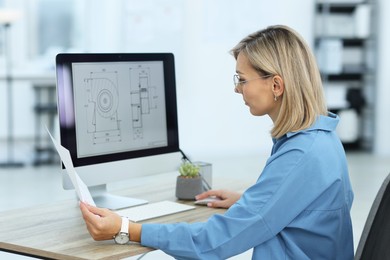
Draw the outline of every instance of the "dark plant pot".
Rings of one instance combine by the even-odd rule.
[[[178,199],[187,200],[195,200],[195,196],[203,192],[202,179],[199,177],[192,178],[188,178],[180,176],[177,177],[176,188],[176,196]]]

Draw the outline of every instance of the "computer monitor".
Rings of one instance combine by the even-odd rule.
[[[60,136],[61,145],[69,150],[76,170],[91,192],[96,204],[101,207],[116,209],[147,203],[142,199],[115,196],[107,192],[107,184],[142,176],[177,170],[181,157],[179,146],[177,113],[174,56],[170,53],[96,53],[94,54],[58,54],[56,58],[57,89]],[[63,170],[63,187],[68,190],[73,188],[67,173]]]

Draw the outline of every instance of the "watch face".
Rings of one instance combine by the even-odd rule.
[[[129,242],[129,237],[127,233],[120,233],[116,236],[115,237],[115,242],[118,244],[125,244]]]

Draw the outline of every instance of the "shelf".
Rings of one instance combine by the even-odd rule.
[[[339,13],[348,14],[353,13],[356,7],[356,4],[318,4],[317,7],[317,12],[320,13],[327,13],[327,12],[335,14],[335,13]]]
[[[321,76],[323,79],[324,81],[325,79],[328,81],[362,81],[364,77],[364,74],[362,73],[351,73],[343,72],[345,73],[337,74],[328,74],[322,73]]]
[[[363,80],[363,79],[365,75],[369,75],[371,72],[363,65],[344,65],[343,71],[340,73],[331,73],[321,72],[322,77],[327,77],[328,80],[334,80],[332,81],[341,80],[348,80],[346,81],[353,80]]]
[[[318,13],[322,13],[327,12],[335,14],[352,14],[355,10],[356,6],[364,4],[370,4],[366,1],[361,1],[363,2],[352,2],[338,3],[340,2],[334,3],[336,2],[332,3],[327,2],[317,3],[317,4],[316,8]]]
[[[358,150],[367,148],[374,138],[366,132],[372,132],[372,127],[363,127],[363,123],[370,119],[372,123],[373,121],[368,114],[361,113],[362,109],[372,109],[371,105],[368,101],[370,96],[374,96],[375,90],[372,86],[368,91],[367,87],[375,84],[375,77],[373,80],[369,77],[375,76],[375,69],[372,60],[374,55],[373,51],[375,40],[375,32],[372,27],[374,23],[376,2],[374,1],[364,0],[360,1],[342,0],[338,1],[334,0],[317,0],[314,8],[315,14],[315,33],[314,43],[318,60],[324,86],[328,87],[327,98],[333,101],[328,104],[341,107],[328,107],[332,110],[337,113],[349,108],[355,109],[358,114],[356,125],[350,126],[340,125],[344,131],[344,136],[341,140],[346,150]],[[353,127],[354,134],[357,134],[357,138],[350,142],[351,137],[347,127]],[[343,107],[347,102],[349,106]]]
[[[365,38],[352,38],[348,37],[330,36],[316,36],[315,39],[315,43],[318,47],[318,45],[322,38],[323,39],[338,39],[342,41],[343,43],[343,47],[364,47],[365,42],[369,39]]]

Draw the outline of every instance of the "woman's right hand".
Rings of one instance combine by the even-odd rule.
[[[208,207],[219,208],[228,208],[234,204],[241,196],[241,194],[237,192],[225,190],[211,190],[204,192],[196,196],[196,200],[206,199],[206,198],[214,196],[220,199],[220,200],[213,201],[208,203],[207,205]]]

